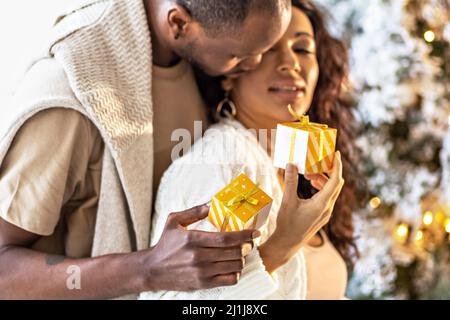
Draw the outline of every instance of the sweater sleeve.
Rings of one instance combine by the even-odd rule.
[[[195,161],[195,155],[188,155],[180,159],[176,160],[162,177],[154,210],[151,237],[151,245],[155,245],[161,236],[166,221],[170,213],[180,211],[209,202],[217,191],[224,187],[242,170],[242,166],[237,165],[223,164],[218,161],[211,161],[207,164]],[[237,285],[190,292],[147,292],[141,294],[140,299],[264,299],[268,297],[278,289],[278,279],[275,273],[271,275],[266,270],[256,246],[247,257],[243,272]],[[217,231],[207,218],[190,226],[189,229],[208,231]],[[220,149],[216,152],[210,151],[220,158]]]

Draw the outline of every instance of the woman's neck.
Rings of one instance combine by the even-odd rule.
[[[277,126],[276,122],[269,118],[266,119],[258,118],[251,114],[247,114],[244,109],[238,109],[237,113],[236,118],[242,125],[248,129],[254,130],[256,134],[256,137],[267,153],[272,158],[272,144],[274,137],[275,130]],[[265,139],[265,141],[261,141],[261,139]]]

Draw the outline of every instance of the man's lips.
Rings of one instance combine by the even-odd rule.
[[[234,71],[226,74],[227,77],[234,78],[240,77],[242,75],[246,73],[246,71],[240,70],[236,70],[238,71]]]

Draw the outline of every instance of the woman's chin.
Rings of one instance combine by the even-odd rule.
[[[297,114],[302,115],[306,113],[308,111],[307,108],[304,108],[303,104],[298,102],[292,103],[290,103],[286,104],[285,102],[281,103],[280,102],[276,103],[273,103],[273,107],[274,106],[272,110],[277,110],[277,117],[280,121],[285,122],[293,122],[297,120],[297,119],[292,116],[288,109],[289,104],[292,108]]]
[[[289,112],[287,108],[287,106],[277,106],[277,108],[273,108],[277,110],[276,114],[272,112],[273,116],[272,119],[277,123],[295,122],[297,119],[294,118]]]

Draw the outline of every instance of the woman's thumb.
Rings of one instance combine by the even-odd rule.
[[[297,166],[291,163],[289,163],[286,168],[285,173],[285,194],[288,198],[293,196],[297,196],[298,181],[299,179],[298,174],[298,170]]]

